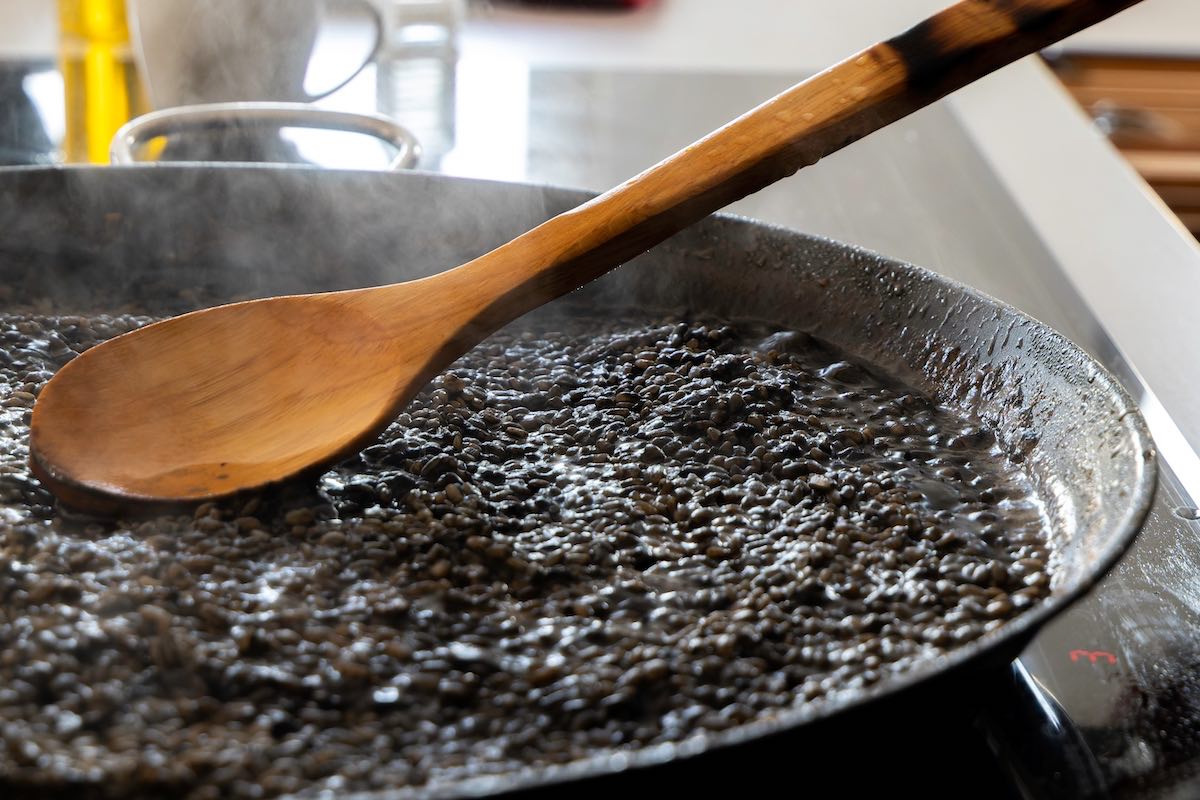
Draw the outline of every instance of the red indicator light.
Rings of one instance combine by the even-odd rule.
[[[1071,662],[1077,662],[1084,658],[1094,665],[1099,659],[1104,659],[1111,665],[1117,664],[1117,658],[1115,654],[1106,651],[1077,649],[1070,651],[1069,655]]]

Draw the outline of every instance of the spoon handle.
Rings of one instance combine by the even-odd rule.
[[[963,0],[889,40],[875,45],[802,82],[594,200],[549,221],[444,277],[465,280],[462,287],[483,300],[472,320],[473,339],[558,296],[575,289],[703,217],[786,176],[997,69],[1121,11],[1140,0]]]

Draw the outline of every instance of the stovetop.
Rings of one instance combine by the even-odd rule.
[[[1029,796],[1179,798],[1200,796],[1200,637],[1200,587],[1197,583],[1200,547],[1193,506],[1180,489],[1168,465],[1160,463],[1163,472],[1153,508],[1130,552],[1090,595],[1054,621],[1029,646],[1014,669],[1014,681],[1020,688],[1013,696],[1013,713],[996,715],[989,722],[997,727],[999,748],[1015,765],[1038,777],[1050,791]],[[1048,752],[1062,756],[1047,760]]]
[[[776,740],[740,761],[696,771],[694,788],[769,786],[782,779],[804,788],[838,765],[850,796],[918,791],[921,796],[1130,798],[1164,800],[1200,795],[1200,520],[1172,462],[1160,457],[1160,479],[1153,507],[1132,549],[1092,593],[1046,627],[1016,662],[1000,670],[936,684],[892,703],[847,716],[806,735]],[[1101,360],[1139,400],[1157,437],[1174,430],[1164,410],[1086,306],[1069,278],[949,106],[940,103],[736,205],[732,211],[864,246],[934,269],[1014,304],[1060,330]],[[790,84],[797,76],[535,70],[466,60],[449,77],[437,69],[377,76],[368,69],[342,97],[368,97],[413,126],[431,148],[426,167],[453,173],[601,189],[622,180]],[[51,158],[53,147],[36,122],[36,103],[4,104],[10,131],[30,131],[2,144],[28,164]],[[9,64],[1,86],[24,97],[20,73],[44,72],[52,66]],[[424,94],[408,85],[400,107],[383,79],[428,81]]]

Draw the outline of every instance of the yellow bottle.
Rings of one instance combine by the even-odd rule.
[[[107,163],[109,142],[118,128],[127,121],[150,108],[135,66],[123,0],[58,0],[60,31],[59,45],[60,65],[64,83],[66,133],[63,145],[67,162]]]

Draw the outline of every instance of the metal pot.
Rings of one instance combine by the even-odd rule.
[[[993,428],[1010,456],[1028,469],[1051,524],[1055,572],[1051,597],[985,637],[859,693],[842,693],[703,740],[603,757],[547,771],[488,777],[466,785],[429,787],[414,794],[432,796],[542,789],[557,781],[645,774],[633,769],[683,763],[686,771],[868,705],[885,702],[925,682],[1011,659],[1041,625],[1094,585],[1134,538],[1156,486],[1153,446],[1134,402],[1101,366],[1055,331],[998,301],[933,273],[849,246],[742,219],[718,215],[705,220],[572,296],[572,301],[615,310],[683,309],[731,318],[754,318],[815,335],[948,404],[978,416]],[[410,173],[341,173],[296,168],[155,166],[0,170],[0,281],[19,298],[48,297],[65,312],[103,311],[94,298],[113,291],[168,314],[182,311],[175,288],[199,284],[227,298],[350,288],[418,277],[461,263],[587,198],[583,192]],[[567,314],[561,301],[535,313]]]

